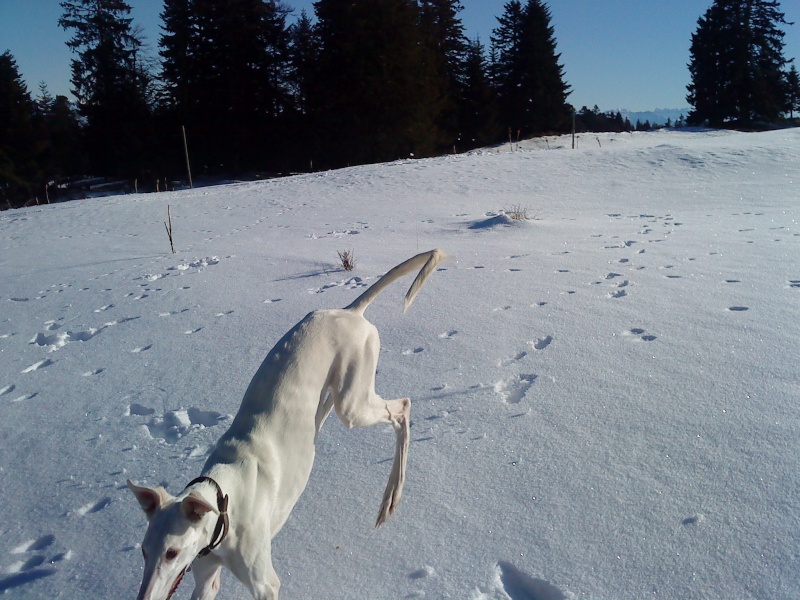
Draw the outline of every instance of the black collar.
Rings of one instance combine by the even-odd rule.
[[[228,496],[223,494],[220,486],[214,479],[204,476],[200,476],[190,482],[186,487],[187,488],[198,483],[207,482],[211,483],[216,489],[217,495],[217,505],[219,512],[218,519],[210,543],[198,553],[198,557],[203,557],[209,554],[213,550],[218,547],[227,535],[229,530],[229,519],[227,511],[228,503]]]

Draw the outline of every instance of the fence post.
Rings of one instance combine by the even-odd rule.
[[[574,107],[572,109],[572,149],[575,149],[575,139],[576,119],[576,115]]]
[[[186,134],[185,130],[185,126],[182,126],[183,139],[184,145],[185,154],[187,170],[190,188],[193,188],[192,176],[191,173],[190,164]]]

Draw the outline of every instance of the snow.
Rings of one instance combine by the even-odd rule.
[[[377,390],[385,397],[412,397],[412,440],[405,496],[396,514],[378,531],[372,527],[394,453],[391,427],[348,431],[332,416],[319,436],[316,462],[308,487],[272,547],[284,599],[445,598],[479,600],[583,598],[800,598],[800,318],[800,130],[753,134],[701,130],[584,136],[573,151],[570,138],[552,138],[454,156],[359,167],[269,181],[156,194],[118,196],[0,213],[0,494],[5,516],[0,528],[0,592],[19,598],[133,598],[140,583],[145,519],[124,483],[127,478],[176,492],[199,473],[206,456],[230,422],[252,375],[274,342],[311,309],[345,306],[389,268],[418,252],[438,246],[456,257],[435,273],[405,317],[401,300],[410,279],[387,290],[366,312],[383,336]],[[225,571],[220,598],[248,599],[245,588]],[[353,250],[357,268],[348,274],[336,265],[340,250]],[[177,254],[172,256],[164,227],[169,204]],[[510,207],[525,207],[529,221],[507,219]],[[194,583],[188,578],[175,597],[189,598]]]

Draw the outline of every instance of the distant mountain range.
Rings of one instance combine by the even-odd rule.
[[[665,125],[668,119],[674,124],[683,114],[684,119],[689,115],[690,107],[678,109],[662,109],[658,108],[652,111],[647,111],[637,112],[624,109],[619,110],[623,117],[629,119],[634,126],[637,120],[644,124],[647,120],[652,125]]]

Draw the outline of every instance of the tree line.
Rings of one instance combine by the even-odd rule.
[[[0,100],[11,107],[0,118],[15,125],[14,139],[0,140],[3,204],[29,200],[32,195],[42,196],[47,183],[87,174],[138,181],[139,189],[152,188],[156,179],[181,177],[185,172],[182,136],[186,132],[193,172],[211,176],[267,175],[461,151],[507,139],[569,130],[572,114],[549,9],[542,0],[507,1],[487,48],[480,39],[468,39],[458,13],[463,9],[459,0],[318,0],[312,17],[304,12],[293,20],[291,8],[279,0],[164,0],[157,59],[148,52],[144,32],[131,21],[129,4],[123,0],[63,0],[59,25],[71,34],[71,91],[77,101],[74,107],[62,97],[50,99],[45,87],[38,98],[32,99],[9,52],[0,57]]]
[[[650,129],[650,123],[632,125],[619,115],[585,107],[577,111],[566,102],[571,90],[565,80],[549,8],[542,0],[507,1],[488,42],[467,38],[460,16],[460,0],[317,0],[313,17],[303,12],[295,18],[282,0],[165,0],[155,56],[125,0],[62,0],[59,25],[70,33],[72,104],[64,95],[53,98],[43,83],[35,99],[26,88],[11,52],[0,55],[0,205],[4,207],[57,198],[68,184],[79,186],[89,175],[126,181],[141,190],[161,189],[185,177],[184,132],[195,176],[223,177],[262,176],[456,152],[536,135],[569,131],[626,131]],[[796,69],[783,55],[783,14],[775,0],[714,0],[691,39],[689,124],[752,127],[798,109],[800,90]]]

